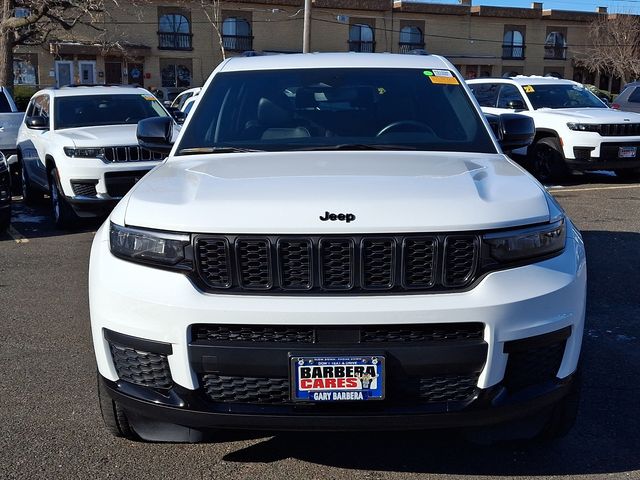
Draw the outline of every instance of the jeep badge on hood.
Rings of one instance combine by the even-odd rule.
[[[347,224],[356,219],[355,215],[351,213],[341,213],[337,214],[326,211],[324,215],[319,217],[321,221],[337,221],[335,220],[342,221],[346,221]]]

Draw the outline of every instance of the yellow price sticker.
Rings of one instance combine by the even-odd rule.
[[[433,75],[435,76],[428,76],[428,77],[434,85],[435,84],[455,85],[459,85],[459,81],[455,77],[437,76]]]
[[[523,87],[525,93],[534,93],[535,91],[535,90],[532,85],[527,85]]]

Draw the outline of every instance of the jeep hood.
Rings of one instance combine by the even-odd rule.
[[[57,130],[56,134],[61,137],[68,139],[75,147],[92,147],[137,145],[138,141],[136,136],[137,124],[130,125],[115,125],[87,127]]]
[[[541,115],[546,114],[550,115],[556,120],[560,117],[566,117],[566,122],[578,122],[583,121],[586,123],[640,123],[640,114],[605,108],[565,108],[561,109],[540,109],[535,111]]]
[[[173,231],[213,233],[293,233],[318,234],[380,232],[425,232],[491,229],[548,221],[549,212],[543,188],[528,174],[501,155],[417,152],[372,151],[353,152],[324,152],[235,153],[172,158],[145,176],[122,202],[127,202],[124,220],[127,225]],[[325,212],[355,214],[354,221],[320,221]]]

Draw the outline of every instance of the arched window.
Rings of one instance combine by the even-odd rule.
[[[558,59],[562,60],[566,59],[567,42],[566,41],[565,36],[562,32],[555,31],[548,33],[545,42],[545,59]]]
[[[414,26],[403,26],[400,31],[399,48],[400,53],[408,53],[413,50],[424,49],[425,44],[422,30],[418,27]]]
[[[505,59],[524,59],[524,53],[525,49],[524,42],[524,36],[519,30],[510,30],[505,32],[503,39],[503,52],[502,57]]]
[[[355,24],[350,26],[349,35],[349,51],[370,53],[375,51],[375,42],[373,29],[368,24]]]
[[[158,32],[159,38],[159,49],[184,50],[192,50],[192,38],[190,21],[186,16],[180,13],[167,13],[159,16],[159,28]]]
[[[253,37],[251,33],[251,25],[246,19],[234,17],[228,17],[223,22],[222,27],[223,45],[226,50],[249,51],[253,49],[252,44]]]

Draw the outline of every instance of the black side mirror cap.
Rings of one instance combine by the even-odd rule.
[[[181,125],[185,122],[187,115],[186,113],[178,109],[177,109],[172,112],[171,111],[172,116],[176,122],[177,124]]]
[[[166,155],[169,154],[173,146],[172,140],[174,123],[171,117],[154,117],[141,120],[137,126],[137,136],[138,142],[141,147],[154,152]]]
[[[25,122],[26,126],[30,129],[37,130],[49,130],[49,122],[47,117],[41,116],[31,116],[25,118]]]
[[[499,115],[487,114],[486,117],[503,151],[507,152],[529,146],[533,141],[535,137],[535,125],[533,119],[525,115],[513,114],[505,114]]]

